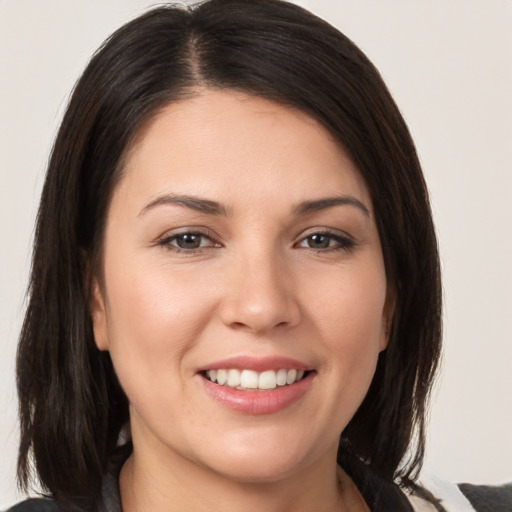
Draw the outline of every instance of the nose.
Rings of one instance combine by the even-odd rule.
[[[233,263],[227,271],[225,286],[225,294],[220,307],[220,315],[224,324],[232,328],[244,330],[256,334],[265,334],[277,328],[292,327],[299,323],[301,313],[297,295],[295,291],[295,281],[290,270],[284,262],[272,254],[261,252],[257,254],[241,256]]]

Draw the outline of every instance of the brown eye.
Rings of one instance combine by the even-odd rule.
[[[308,247],[314,249],[325,249],[329,247],[332,241],[332,237],[328,235],[324,234],[315,234],[310,236],[305,239]]]
[[[187,234],[178,235],[174,237],[174,244],[181,249],[196,249],[202,246],[202,239],[205,238],[204,235],[191,233],[185,233]]]
[[[159,245],[176,252],[189,252],[193,253],[202,249],[212,247],[218,247],[219,245],[207,234],[200,232],[188,231],[190,232],[184,232],[178,233],[168,236],[166,236],[159,241]]]
[[[355,246],[355,242],[347,237],[332,233],[326,232],[317,232],[319,233],[314,233],[304,238],[298,243],[298,247],[319,251],[351,250]]]

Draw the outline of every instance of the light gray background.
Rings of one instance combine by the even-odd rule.
[[[380,69],[405,116],[416,142],[430,188],[439,235],[444,274],[445,302],[445,351],[443,374],[435,393],[425,471],[453,481],[500,483],[512,479],[512,73],[512,0],[372,0],[309,0],[298,2],[330,21],[354,40]],[[141,0],[0,0],[0,391],[0,507],[16,500],[14,477],[17,435],[14,378],[15,347],[24,308],[24,292],[28,277],[31,236],[48,153],[70,89],[92,53],[107,36],[121,24],[155,3]]]

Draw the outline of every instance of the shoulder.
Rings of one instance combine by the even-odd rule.
[[[121,508],[118,483],[120,470],[122,466],[131,453],[133,448],[130,442],[115,449],[110,460],[108,470],[103,480],[101,495],[98,506],[100,510],[111,512],[121,512]],[[41,497],[39,498],[30,498],[17,504],[3,512],[64,512],[71,508],[48,497]],[[73,501],[73,510],[91,510],[90,500],[82,500],[78,499]]]
[[[469,484],[461,484],[458,486],[462,492],[472,505],[477,512],[508,512],[512,511],[512,483],[500,486],[477,485]]]
[[[455,511],[466,512],[512,512],[512,484],[497,486],[462,484],[457,485],[434,477],[427,477],[408,498],[416,512],[438,511],[449,512]],[[431,502],[427,505],[426,501]]]
[[[7,510],[6,512],[61,512],[62,509],[59,507],[56,501],[48,498],[31,498],[17,504]]]

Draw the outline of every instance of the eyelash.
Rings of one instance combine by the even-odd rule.
[[[221,244],[217,242],[212,234],[198,230],[189,230],[162,237],[158,242],[158,245],[163,247],[168,250],[180,254],[186,254],[193,255],[202,253],[205,249],[212,248],[220,248]],[[315,231],[301,238],[298,242],[294,244],[294,248],[303,248],[316,253],[336,252],[343,251],[347,252],[353,250],[357,243],[349,237],[341,235],[327,230]],[[199,247],[187,248],[179,247],[174,242],[183,237],[200,237],[201,241]],[[327,237],[329,246],[323,248],[305,247],[301,245],[314,237]],[[202,244],[205,240],[209,240],[210,244],[202,246]],[[334,245],[330,244],[334,241]]]
[[[344,236],[327,230],[317,231],[312,232],[306,236],[302,237],[300,241],[295,245],[300,247],[301,244],[314,237],[328,237],[329,243],[333,241],[336,243],[333,246],[329,246],[325,248],[320,248],[304,247],[304,248],[312,251],[318,253],[345,251],[347,252],[352,250],[356,247],[356,242],[348,236]]]
[[[172,234],[169,236],[165,236],[158,241],[158,245],[159,245],[170,251],[173,251],[177,253],[191,254],[197,254],[202,252],[206,248],[210,248],[221,247],[221,246],[210,233],[197,230],[190,230]],[[201,246],[194,248],[182,248],[172,243],[181,238],[188,237],[201,237],[200,245],[205,239],[210,241],[210,244],[206,246]]]

